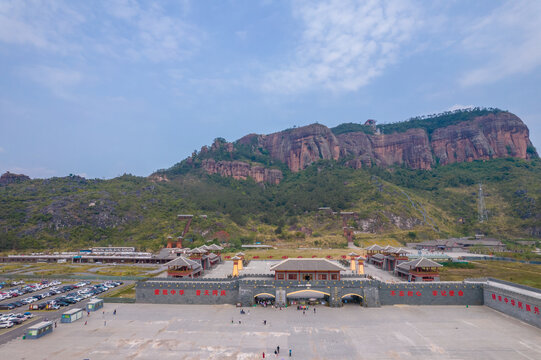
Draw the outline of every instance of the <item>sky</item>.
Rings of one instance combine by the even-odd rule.
[[[235,1],[185,0],[152,2],[131,0],[79,1],[0,0],[0,173],[8,171],[40,178],[76,174],[89,178],[111,178],[127,173],[146,177],[158,169],[170,167],[220,136],[231,142],[249,133],[265,134],[318,122],[331,127],[346,122],[363,122],[370,117],[382,124],[469,106],[495,107],[513,112],[528,125],[533,145],[541,149],[541,1],[519,0],[354,1],[350,0],[304,1]]]

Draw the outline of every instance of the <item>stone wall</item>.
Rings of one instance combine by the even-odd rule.
[[[236,304],[238,301],[238,281],[232,281],[150,281],[137,283],[136,288],[136,302],[141,303],[180,304]]]
[[[379,292],[379,298],[382,305],[408,304],[409,305],[483,305],[483,285],[479,283],[445,282],[434,282],[428,283],[404,283],[394,284],[380,283]]]
[[[260,294],[269,294],[285,304],[288,296],[295,292],[309,290],[325,294],[325,299],[331,307],[340,307],[344,296],[354,294],[362,297],[362,305],[366,307],[374,307],[403,304],[412,305],[485,305],[541,328],[541,290],[495,280],[467,282],[398,283],[394,284],[359,278],[348,278],[338,281],[317,281],[308,282],[275,280],[271,277],[243,277],[234,279],[173,279],[153,280],[136,283],[136,301],[142,303],[191,304],[235,304],[240,303],[244,306],[252,306],[255,302],[255,297]]]
[[[487,306],[535,326],[541,328],[541,317],[540,313],[541,305],[541,290],[524,286],[516,287],[515,284],[497,280],[493,280],[484,286],[484,304]]]

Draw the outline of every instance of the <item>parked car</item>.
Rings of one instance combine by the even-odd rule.
[[[9,321],[1,321],[0,324],[0,328],[11,328],[14,324],[13,322]]]

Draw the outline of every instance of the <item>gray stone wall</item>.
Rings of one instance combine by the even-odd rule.
[[[382,305],[408,304],[411,305],[483,305],[483,284],[470,284],[458,282],[431,282],[429,283],[406,283],[394,284],[380,283],[379,292],[379,298]]]
[[[238,301],[238,281],[232,281],[212,282],[184,281],[150,281],[146,282],[139,282],[136,286],[136,301],[140,303],[181,304],[236,304]]]
[[[541,328],[541,291],[523,286],[516,287],[511,283],[499,283],[492,281],[490,283],[474,282],[469,283],[457,282],[405,283],[392,284],[371,280],[350,278],[339,281],[314,281],[309,283],[296,281],[275,280],[267,277],[260,278],[244,278],[223,280],[213,279],[182,280],[178,281],[166,280],[153,280],[136,283],[136,301],[142,303],[193,304],[235,304],[240,303],[244,306],[254,305],[256,295],[264,293],[287,299],[287,294],[301,290],[312,290],[327,294],[330,307],[342,307],[342,297],[352,293],[362,297],[362,305],[366,307],[375,307],[400,304],[417,305],[485,305]]]
[[[513,289],[492,282],[484,286],[484,304],[494,309],[533,325],[541,328],[541,294],[537,295],[538,289],[526,290],[524,287]]]

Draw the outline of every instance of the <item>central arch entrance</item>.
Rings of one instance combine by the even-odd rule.
[[[288,304],[291,306],[297,306],[301,308],[305,306],[312,305],[329,305],[330,293],[325,292],[317,290],[308,289],[299,290],[290,292],[286,294]]]
[[[342,303],[345,305],[352,305],[363,306],[363,298],[361,295],[353,293],[349,293],[342,296]]]
[[[261,293],[254,295],[254,303],[265,307],[270,305],[271,306],[275,304],[275,295],[274,295],[270,293]]]

